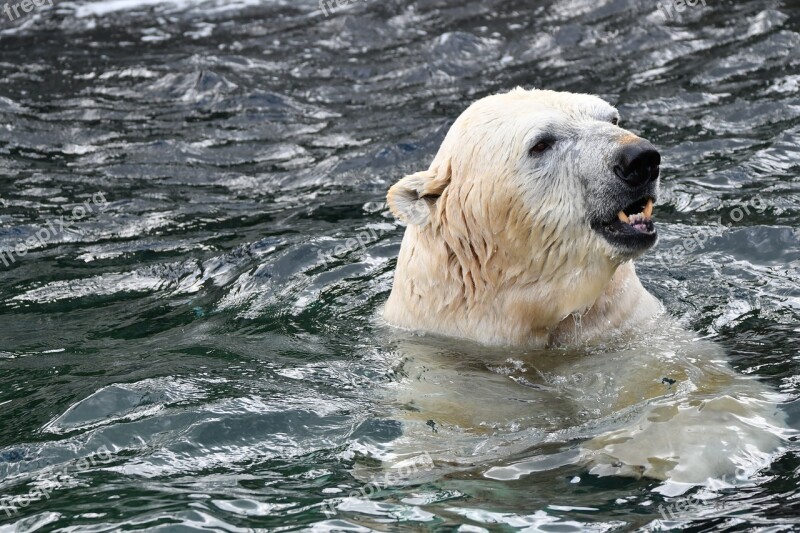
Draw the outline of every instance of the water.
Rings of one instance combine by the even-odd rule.
[[[638,263],[640,278],[685,328],[723,348],[733,368],[775,390],[793,428],[800,427],[798,184],[800,129],[800,6],[794,1],[707,2],[670,19],[650,2],[565,0],[549,3],[364,0],[323,14],[313,1],[159,2],[130,0],[93,3],[56,1],[10,21],[0,12],[0,250],[21,249],[0,264],[0,495],[18,508],[0,512],[0,531],[218,530],[227,531],[312,529],[473,531],[658,529],[659,505],[683,501],[690,509],[686,523],[699,531],[800,528],[800,459],[793,443],[748,485],[716,492],[713,503],[668,498],[656,492],[657,480],[593,476],[569,460],[570,446],[556,442],[516,453],[532,465],[520,478],[497,475],[501,459],[402,480],[348,497],[366,485],[359,470],[372,464],[365,456],[401,433],[381,395],[402,353],[402,341],[376,317],[388,293],[402,231],[381,203],[388,186],[406,173],[426,168],[449,124],[471,100],[518,85],[597,93],[620,108],[624,126],[650,139],[662,151],[661,243]],[[416,339],[454,357],[463,352],[455,344]],[[702,248],[686,252],[680,243],[692,235],[704,240]],[[708,489],[697,489],[691,498],[709,497]]]

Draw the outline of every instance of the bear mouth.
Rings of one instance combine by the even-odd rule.
[[[657,231],[652,219],[655,200],[652,196],[645,196],[626,206],[617,213],[615,218],[599,225],[596,229],[603,235],[606,240],[616,247],[621,248],[630,253],[634,253],[642,251],[653,246],[657,239]]]

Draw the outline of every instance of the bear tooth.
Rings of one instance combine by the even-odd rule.
[[[623,212],[625,211],[620,211],[618,214],[618,219],[624,223],[629,224],[630,222],[628,216]]]
[[[654,203],[652,199],[648,199],[645,209],[643,213],[645,217],[645,218],[650,219],[652,216],[654,205]]]

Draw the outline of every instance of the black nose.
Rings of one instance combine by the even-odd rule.
[[[642,139],[632,143],[624,145],[619,154],[619,162],[614,168],[614,172],[618,177],[632,187],[636,187],[644,185],[656,180],[659,176],[660,154],[650,142]]]

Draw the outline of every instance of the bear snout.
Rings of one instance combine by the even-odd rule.
[[[617,177],[629,186],[635,188],[647,185],[657,180],[659,176],[660,154],[649,141],[637,138],[635,141],[622,144],[618,154],[618,162],[613,171]]]

